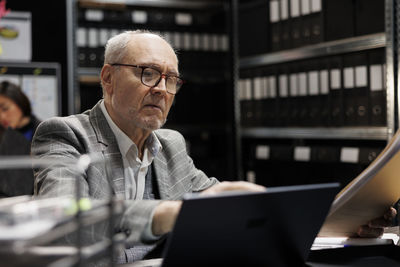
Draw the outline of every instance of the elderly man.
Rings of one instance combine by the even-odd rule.
[[[180,200],[185,193],[203,191],[202,194],[212,194],[223,191],[236,190],[264,191],[264,187],[244,182],[227,182],[219,183],[216,178],[210,178],[196,168],[187,153],[184,138],[178,132],[161,128],[165,122],[175,96],[183,82],[179,75],[177,57],[172,47],[161,37],[152,33],[140,31],[128,31],[111,38],[107,43],[105,51],[105,60],[101,73],[101,81],[104,99],[98,102],[92,109],[80,114],[62,118],[53,118],[42,123],[38,129],[33,141],[32,150],[33,154],[42,158],[75,159],[85,154],[101,154],[110,166],[111,177],[107,178],[107,171],[103,163],[93,163],[83,175],[76,168],[62,167],[44,168],[36,171],[35,194],[48,197],[61,196],[75,196],[76,180],[79,180],[82,196],[94,199],[109,199],[112,194],[125,200],[126,208],[122,216],[117,219],[115,231],[127,233],[127,248],[121,261],[133,261],[142,258],[148,248],[136,244],[152,242],[172,229],[181,204]]]

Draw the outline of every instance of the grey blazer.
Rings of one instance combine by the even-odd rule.
[[[123,162],[116,139],[101,110],[99,101],[92,109],[80,114],[67,117],[57,117],[46,120],[38,127],[32,142],[32,154],[37,157],[44,158],[75,159],[85,154],[101,155],[108,164],[112,178],[107,180],[105,164],[101,162],[93,164],[83,173],[73,166],[52,166],[35,170],[35,195],[48,197],[69,196],[75,196],[76,180],[79,181],[81,196],[96,199],[109,199],[113,194],[121,199],[125,198]],[[162,145],[162,149],[157,155],[153,162],[153,173],[156,177],[161,199],[176,200],[181,199],[185,193],[200,191],[218,183],[217,179],[208,177],[201,171],[196,168],[186,150],[185,140],[182,135],[175,131],[164,129],[154,131]],[[122,216],[118,217],[115,231],[127,233],[127,248],[142,241],[141,235],[151,217],[152,212],[161,200],[124,200],[124,211]],[[89,236],[97,236],[106,233],[107,229],[93,229],[89,231],[99,231],[103,233],[89,233]]]

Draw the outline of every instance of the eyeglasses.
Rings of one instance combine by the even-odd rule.
[[[127,67],[138,68],[142,70],[141,73],[141,83],[149,87],[153,87],[158,85],[162,78],[164,78],[166,82],[166,89],[168,93],[175,95],[179,90],[184,82],[180,77],[173,75],[169,75],[161,73],[159,70],[146,66],[135,65],[118,63],[109,64],[112,66],[123,66]]]

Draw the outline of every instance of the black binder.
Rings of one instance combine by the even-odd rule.
[[[252,76],[251,72],[247,70],[242,76],[239,82],[240,107],[241,121],[241,125],[245,127],[249,127],[254,125],[253,99]]]
[[[344,115],[344,124],[347,126],[357,126],[357,110],[358,106],[357,103],[360,96],[356,88],[355,81],[355,72],[356,56],[353,54],[348,54],[343,56],[343,70],[342,68],[343,76],[343,93]]]
[[[351,37],[355,35],[354,24],[354,8],[352,0],[325,0],[323,8],[325,26],[324,30],[325,40],[327,41],[334,40]]]
[[[319,66],[317,60],[310,60],[306,62],[305,70],[307,71],[308,91],[307,101],[308,113],[305,124],[307,126],[320,126],[321,124],[322,98],[321,100],[320,87]]]
[[[265,53],[270,51],[270,47],[269,32],[270,31],[269,24],[268,16],[265,15],[269,13],[269,6],[267,1],[263,2],[259,2],[253,3],[241,3],[239,7],[239,52],[240,56],[247,56],[256,54]]]
[[[278,77],[277,75],[279,102],[279,125],[282,126],[290,126],[290,117],[291,105],[291,101],[289,93],[289,73],[288,69],[286,65],[280,65],[278,69]]]
[[[355,31],[356,35],[363,35],[380,32],[385,32],[385,1],[381,0],[355,0]]]
[[[385,60],[385,52],[384,48],[370,50],[368,55],[369,67],[369,81],[370,109],[369,113],[370,117],[370,122],[371,126],[385,126],[387,123],[386,93],[384,64]]]
[[[271,50],[273,51],[277,51],[281,49],[281,34],[280,11],[280,1],[278,0],[272,0],[269,2],[270,6],[270,17],[269,15],[270,20],[271,40]]]
[[[310,18],[308,18],[310,25],[310,38],[309,40],[310,44],[314,44],[323,42],[324,33],[323,10],[322,8],[323,2],[322,0],[317,0],[319,1],[311,1],[311,12],[308,17]],[[315,6],[313,6],[317,3],[319,3]]]
[[[291,0],[290,3],[290,23],[291,29],[290,31],[291,35],[290,40],[291,38],[291,46],[294,48],[299,47],[303,45],[302,40],[302,19],[300,7],[300,0]]]
[[[277,79],[277,71],[275,66],[269,66],[264,71],[264,75],[266,76],[267,88],[268,94],[267,92],[267,97],[263,102],[263,111],[265,115],[264,118],[265,119],[264,124],[267,126],[276,126],[280,125],[279,122],[279,106],[278,95],[277,88],[278,90]]]
[[[327,58],[321,58],[319,59],[318,60],[319,76],[320,96],[320,114],[319,125],[322,126],[327,126],[331,125],[331,109],[330,107],[331,103],[329,91],[329,62]]]
[[[344,126],[344,120],[342,88],[343,85],[342,80],[342,72],[341,74],[342,66],[342,59],[338,56],[329,58],[329,89],[331,116],[331,126]]]
[[[300,111],[302,104],[301,99],[299,96],[299,81],[298,77],[299,73],[299,65],[298,63],[294,63],[290,65],[289,81],[289,85],[290,103],[291,101],[290,108],[290,125],[293,126],[301,126],[300,119]]]

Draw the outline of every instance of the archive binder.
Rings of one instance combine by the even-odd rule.
[[[269,17],[265,14],[268,14],[269,10],[269,6],[267,1],[260,1],[254,4],[252,3],[240,4],[239,21],[239,52],[240,56],[247,56],[256,54],[269,52],[270,48],[270,41],[269,37],[270,33],[269,22]]]
[[[387,111],[386,106],[386,96],[385,73],[385,53],[384,49],[375,49],[368,52],[369,76],[369,81],[370,109],[369,113],[370,117],[370,122],[371,126],[386,126],[386,116]]]
[[[320,92],[320,102],[319,100],[320,106],[320,113],[319,126],[331,126],[330,107],[329,82],[329,75],[328,60],[325,58],[320,58],[319,60],[318,58],[319,74],[319,85],[320,89],[319,94]]]
[[[239,95],[240,103],[241,125],[244,126],[252,126],[254,122],[253,101],[252,83],[252,79],[249,77],[244,77],[239,80]]]
[[[343,70],[342,68],[343,76],[343,87],[344,121],[344,125],[349,126],[355,126],[357,121],[357,106],[356,101],[358,100],[358,96],[357,92],[355,88],[355,68],[354,63],[355,57],[351,55],[344,55],[343,58]]]
[[[364,35],[373,33],[384,32],[385,30],[385,1],[381,0],[355,0],[354,4],[355,6],[355,35]]]
[[[280,65],[278,71],[278,77],[279,107],[279,124],[282,126],[289,126],[290,124],[290,118],[291,104],[289,92],[289,81],[288,77],[289,77],[288,69],[286,66]]]
[[[291,44],[293,48],[299,47],[303,44],[302,41],[301,35],[302,31],[302,21],[300,9],[300,0],[290,0],[290,27],[291,27],[290,31],[291,35],[290,36],[291,40]]]
[[[307,79],[307,83],[308,93],[307,100],[308,114],[305,125],[308,126],[321,126],[321,112],[322,108],[321,103],[322,105],[320,90],[320,82],[318,60],[311,60],[306,63]]]
[[[331,118],[331,126],[343,126],[344,122],[343,102],[342,91],[342,76],[341,72],[342,66],[342,62],[340,56],[337,56],[329,58],[329,93],[331,105],[330,106],[331,112],[330,110]]]
[[[290,49],[291,47],[291,31],[290,33],[291,26],[291,22],[289,18],[289,0],[280,0],[280,26],[281,34],[280,38],[281,44],[281,48],[279,49]]]
[[[299,73],[299,67],[297,63],[294,63],[290,65],[289,83],[289,87],[290,103],[291,101],[290,108],[290,126],[299,126],[300,114],[300,110],[302,105],[301,100],[299,96],[299,77],[298,79]]]
[[[266,96],[264,103],[263,111],[265,114],[265,122],[264,122],[266,126],[281,126],[280,123],[278,113],[279,115],[278,89],[277,80],[277,75],[275,67],[271,67],[264,70],[266,82],[267,91]]]
[[[322,7],[322,0],[311,0],[311,12],[308,16],[310,31],[310,36],[309,43],[312,44],[320,43],[324,41],[324,27]]]
[[[270,25],[271,33],[271,49],[272,51],[276,51],[281,49],[281,39],[280,18],[280,1],[278,0],[271,0],[269,3],[270,7],[269,12]]]
[[[354,20],[353,1],[349,0],[325,0],[323,8],[324,10],[324,23],[325,21],[324,30],[325,40],[327,41],[340,39],[354,36]]]

